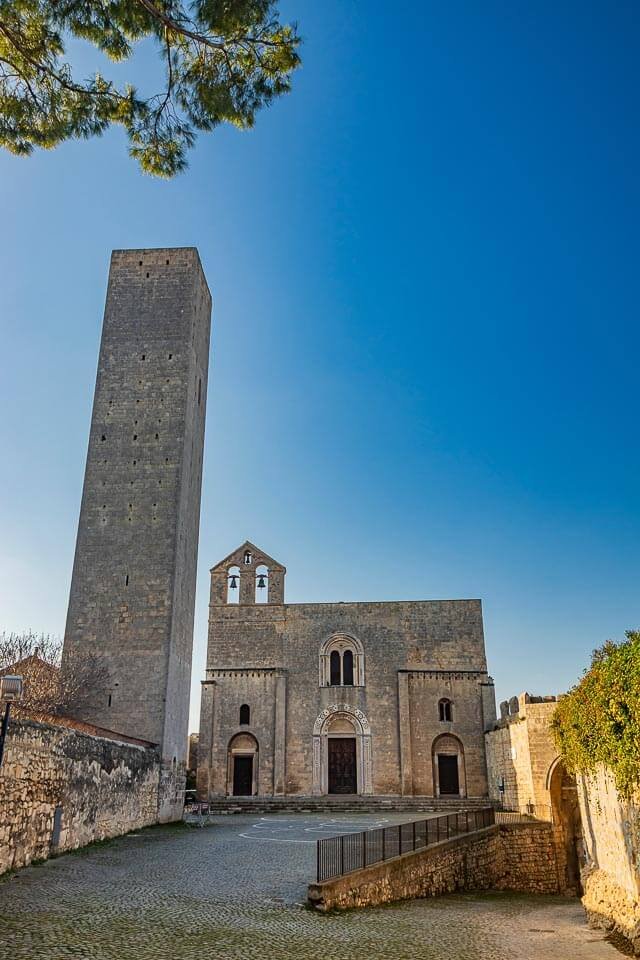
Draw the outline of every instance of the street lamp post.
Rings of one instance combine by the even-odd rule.
[[[0,730],[0,767],[2,764],[5,743],[9,722],[11,702],[21,699],[23,691],[23,680],[22,676],[14,675],[5,675],[0,678],[0,703],[5,700],[6,704]]]

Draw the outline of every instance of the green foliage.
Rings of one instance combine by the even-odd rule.
[[[198,0],[184,7],[180,0],[0,0],[0,145],[19,155],[29,155],[35,147],[53,148],[65,140],[99,135],[112,124],[122,124],[129,138],[130,153],[147,173],[169,178],[186,167],[186,152],[194,143],[196,130],[210,131],[225,120],[242,129],[252,127],[257,111],[290,89],[291,75],[300,62],[297,50],[300,41],[294,25],[280,24],[274,0]],[[120,87],[99,75],[79,82],[65,59],[65,42],[74,37],[90,43],[114,62],[131,59],[136,44],[149,37],[156,45],[164,67],[165,83],[161,93],[142,98],[131,84]]]
[[[578,684],[559,702],[553,718],[553,732],[559,750],[568,768],[575,772],[591,773],[599,763],[611,769],[620,794],[628,799],[640,784],[640,631],[626,631],[627,639],[619,644],[609,641],[593,653],[591,667]]]

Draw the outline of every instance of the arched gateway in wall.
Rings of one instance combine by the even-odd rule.
[[[373,794],[371,736],[369,723],[363,712],[347,704],[338,703],[328,706],[316,719],[313,731],[313,795],[342,794],[357,794],[368,795]]]

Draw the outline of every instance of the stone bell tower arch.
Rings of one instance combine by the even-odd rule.
[[[219,606],[230,604],[250,605],[265,603],[269,605],[283,605],[284,595],[286,568],[249,541],[245,542],[211,569],[211,588],[210,601],[212,605]]]

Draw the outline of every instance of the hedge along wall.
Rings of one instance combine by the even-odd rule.
[[[157,822],[160,778],[160,764],[154,749],[88,734],[75,729],[27,720],[11,719],[3,762],[0,768],[0,873],[94,841],[119,835]]]

